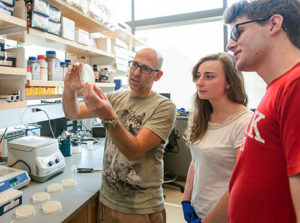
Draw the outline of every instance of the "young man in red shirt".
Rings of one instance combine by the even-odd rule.
[[[231,37],[227,49],[233,52],[239,71],[255,71],[267,84],[266,93],[256,110],[249,125],[245,138],[244,144],[240,149],[239,157],[230,182],[229,191],[230,195],[228,213],[228,219],[230,223],[247,223],[274,222],[291,223],[300,222],[300,114],[300,0],[257,0],[255,1],[241,1],[234,4],[225,12],[225,22],[232,25]]]

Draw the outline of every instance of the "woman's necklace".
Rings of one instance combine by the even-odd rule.
[[[227,117],[226,119],[220,122],[215,123],[209,122],[208,123],[208,128],[211,129],[215,129],[225,126],[230,123],[234,120],[235,120],[243,114],[247,112],[247,108],[243,108],[241,109]]]

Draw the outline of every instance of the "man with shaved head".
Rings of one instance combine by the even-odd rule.
[[[131,90],[113,92],[105,94],[94,85],[87,83],[82,83],[79,73],[81,65],[69,69],[65,79],[65,85],[63,97],[63,106],[66,117],[71,119],[100,118],[107,132],[106,139],[103,165],[102,186],[101,184],[98,212],[98,222],[109,223],[115,222],[126,223],[142,223],[146,222],[165,223],[166,219],[162,186],[163,180],[163,156],[165,144],[174,125],[176,108],[170,100],[158,94],[152,90],[153,83],[161,78],[163,74],[161,69],[163,58],[155,49],[145,48],[136,53],[135,58],[129,62],[130,69],[128,83]],[[84,103],[78,103],[76,95],[76,91],[83,88]]]

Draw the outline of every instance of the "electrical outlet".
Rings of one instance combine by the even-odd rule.
[[[35,113],[33,112],[38,112],[42,110],[38,108],[32,108],[32,112]]]

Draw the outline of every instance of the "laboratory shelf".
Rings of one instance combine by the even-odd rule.
[[[61,0],[50,0],[46,1],[49,2],[51,6],[53,6],[61,10],[62,16],[64,16],[74,21],[75,21],[76,27],[80,28],[88,32],[97,32],[110,31],[111,29],[93,18],[92,18],[88,16],[84,15],[82,10],[73,6],[67,4],[65,1]]]
[[[63,87],[64,85],[64,81],[51,81],[35,80],[27,80],[27,82],[26,86],[29,87]]]
[[[0,110],[5,110],[14,109],[23,108],[27,106],[27,102],[25,101],[20,101],[16,102],[6,102],[0,103]],[[5,118],[4,116],[3,118]]]
[[[11,27],[17,26],[15,27],[21,27],[26,28],[26,20],[21,19],[13,16],[5,15],[0,15],[0,29]]]
[[[0,66],[0,75],[10,75],[25,76],[27,75],[27,72],[25,68],[20,68],[10,67],[6,67]]]
[[[24,45],[35,45],[46,46],[50,48],[54,48],[59,50],[63,50],[69,53],[71,53],[82,56],[93,57],[102,57],[114,59],[114,54],[86,45],[70,40],[42,31],[32,28],[28,28],[28,29],[27,33],[24,33],[12,35],[8,35],[7,38],[13,40],[20,42],[24,42]]]

